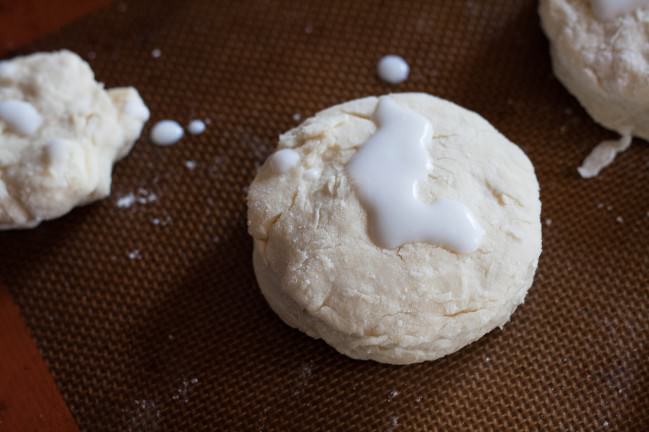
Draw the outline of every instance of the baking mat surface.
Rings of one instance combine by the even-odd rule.
[[[594,124],[551,74],[547,44],[539,28],[534,0],[349,1],[211,0],[152,2],[134,1],[116,3],[21,52],[70,48],[89,60],[99,78],[109,86],[135,84],[151,108],[154,120],[208,118],[208,132],[168,148],[154,147],[145,136],[129,157],[116,166],[112,197],[31,231],[0,233],[0,279],[7,283],[81,428],[90,431],[227,430],[302,431],[545,430],[649,430],[649,146],[639,141],[599,178],[580,181],[574,169],[597,141],[612,136]],[[530,155],[543,189],[544,251],[534,287],[509,324],[456,354],[435,362],[401,368],[352,360],[282,324],[267,307],[255,284],[245,220],[245,191],[258,166],[274,147],[277,135],[318,110],[345,100],[394,91],[426,91],[479,112]],[[374,77],[375,62],[386,53],[400,53],[412,66],[411,78],[398,88],[383,84]],[[149,203],[119,209],[117,199],[130,192],[151,198]],[[160,59],[150,55],[158,47]]]

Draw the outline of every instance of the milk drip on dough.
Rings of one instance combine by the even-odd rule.
[[[260,289],[270,305],[283,321],[315,338],[321,338],[346,356],[399,365],[437,359],[457,350],[506,323],[531,287],[541,249],[541,234],[539,188],[532,164],[523,152],[478,115],[442,99],[418,92],[360,99],[338,105],[321,112],[280,137],[277,151],[268,158],[250,187],[248,198],[248,227],[254,242],[253,262]]]
[[[86,204],[105,197],[110,193],[112,167],[114,163],[128,154],[149,116],[149,111],[136,90],[128,87],[106,90],[96,81],[89,65],[74,53],[66,51],[42,53],[0,62],[0,229],[36,227],[42,221],[62,216],[76,206]]]
[[[615,159],[616,155],[629,147],[634,136],[649,140],[649,52],[646,48],[649,43],[649,33],[645,30],[649,25],[649,0],[540,0],[540,13],[544,30],[550,40],[554,71],[557,77],[580,102],[597,123],[620,134],[621,139],[604,141],[586,158],[579,170],[582,177],[594,177]]]

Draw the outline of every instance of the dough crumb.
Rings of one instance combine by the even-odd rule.
[[[128,254],[128,258],[131,260],[140,260],[142,257],[141,252],[138,250],[137,249],[130,251]]]
[[[625,133],[619,140],[610,140],[604,141],[595,147],[592,151],[586,158],[582,164],[578,169],[579,174],[584,178],[589,178],[596,177],[601,171],[603,169],[611,164],[615,160],[616,155],[628,149],[632,141],[632,137],[629,133]]]
[[[116,203],[117,207],[122,208],[128,208],[132,206],[135,202],[135,197],[133,193],[129,193],[129,194],[123,196],[119,198],[118,199]]]
[[[197,162],[192,160],[186,160],[185,163],[186,168],[192,171],[197,167]]]

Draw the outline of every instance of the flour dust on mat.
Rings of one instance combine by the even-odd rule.
[[[105,90],[102,84],[96,81],[90,66],[77,55],[67,50],[49,53],[39,53],[0,62],[0,141],[3,147],[0,156],[0,216],[0,229],[26,228],[33,227],[44,221],[62,216],[78,205],[86,204],[107,197],[110,193],[113,164],[129,153],[149,116],[149,111],[136,90],[130,86]]]
[[[355,100],[326,109],[280,137],[278,148],[261,167],[248,192],[248,229],[254,241],[253,264],[259,287],[272,309],[289,325],[326,342],[345,355],[387,363],[404,364],[433,360],[458,350],[488,332],[506,323],[532,284],[541,249],[541,230],[539,188],[532,164],[521,149],[502,136],[482,117],[451,103],[426,94],[408,93]]]
[[[282,174],[288,172],[298,164],[300,160],[300,155],[295,151],[291,149],[283,149],[276,152],[270,156],[269,161],[270,165],[274,172]]]
[[[144,205],[153,203],[158,201],[158,196],[156,193],[144,188],[140,188],[134,193],[132,192],[119,196],[116,202],[116,206],[123,209],[130,208],[135,204],[139,204]]]

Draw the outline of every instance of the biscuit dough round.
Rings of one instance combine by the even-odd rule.
[[[85,204],[109,196],[113,163],[128,154],[149,116],[149,112],[137,91],[130,87],[104,90],[103,85],[95,81],[93,72],[87,63],[69,50],[50,53],[41,53],[0,62],[0,101],[16,101],[31,104],[43,120],[34,131],[27,131],[0,120],[0,229],[25,228],[34,227],[43,221],[64,215],[76,206]]]
[[[506,323],[531,286],[541,251],[541,234],[539,188],[532,164],[523,152],[478,115],[442,99],[419,93],[392,94],[396,102],[427,117],[432,123],[434,137],[427,149],[433,166],[426,181],[418,184],[418,197],[426,203],[448,197],[465,203],[486,231],[478,251],[462,255],[430,243],[408,243],[395,250],[380,249],[368,236],[367,214],[354,192],[345,170],[346,163],[377,129],[372,117],[379,98],[370,97],[349,102],[327,109],[280,137],[278,149],[292,149],[300,157],[289,170],[273,170],[273,156],[263,165],[248,192],[248,230],[254,240],[253,263],[261,291],[274,311],[288,324],[315,338],[321,338],[340,352],[354,358],[397,364],[406,364],[436,359],[460,349],[493,329]]]
[[[606,20],[597,18],[593,12],[590,0],[541,0],[539,9],[543,28],[551,43],[551,51],[555,75],[580,102],[592,117],[603,126],[624,135],[633,135],[649,140],[649,24],[649,6]]]

